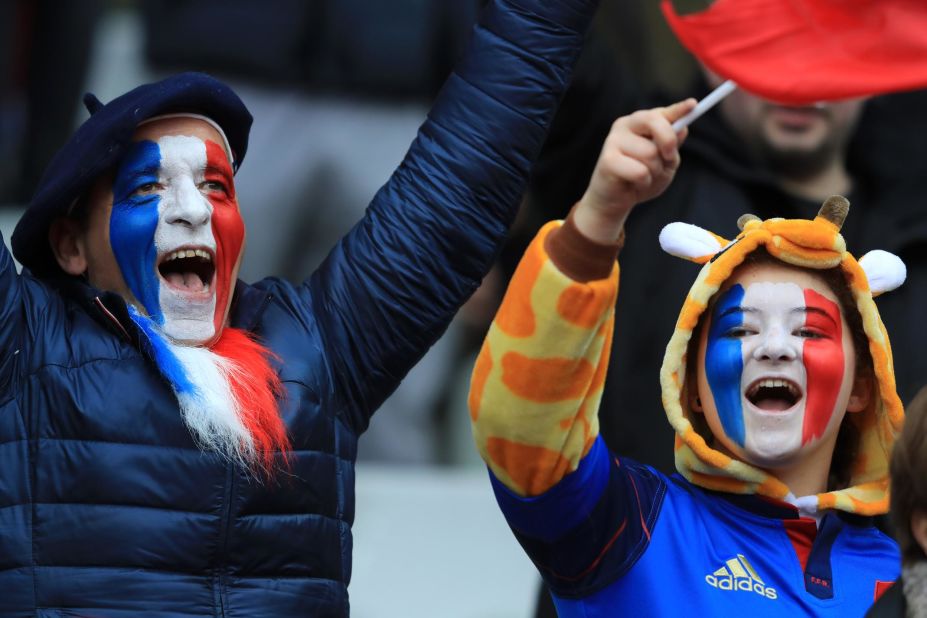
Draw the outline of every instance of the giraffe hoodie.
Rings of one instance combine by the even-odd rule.
[[[831,198],[814,220],[740,218],[740,232],[732,242],[709,231],[676,222],[666,227],[660,238],[665,251],[704,265],[684,303],[661,370],[663,404],[676,435],[674,449],[678,473],[670,476],[610,452],[598,435],[598,408],[609,356],[620,270],[615,258],[621,246],[600,246],[583,237],[570,220],[548,223],[527,250],[488,334],[474,368],[469,402],[475,442],[487,465],[497,500],[512,529],[548,584],[560,616],[674,616],[679,614],[782,616],[805,615],[861,615],[899,575],[899,555],[895,543],[873,525],[872,517],[888,510],[887,457],[904,415],[895,390],[889,342],[872,297],[899,286],[904,277],[904,265],[893,255],[875,251],[858,261],[848,253],[839,231],[849,206],[843,198]],[[691,337],[712,298],[747,255],[760,248],[787,264],[812,269],[840,268],[846,277],[868,341],[876,387],[866,411],[845,416],[860,436],[846,472],[849,483],[822,494],[797,497],[772,474],[715,450],[713,436],[688,407],[685,391],[686,353]],[[629,400],[621,414],[634,413],[635,402]]]

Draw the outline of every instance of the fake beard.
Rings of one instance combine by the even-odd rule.
[[[164,378],[169,382],[177,398],[182,418],[201,449],[212,451],[268,479],[273,476],[276,453],[280,452],[285,466],[291,449],[278,408],[277,399],[283,392],[279,377],[268,361],[273,354],[239,329],[225,328],[217,342],[210,348],[187,346],[175,343],[165,336],[154,322],[129,305],[129,314],[139,328],[150,354]]]

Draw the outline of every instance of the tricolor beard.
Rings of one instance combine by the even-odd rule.
[[[212,451],[265,479],[272,479],[279,464],[288,465],[291,448],[284,424],[280,416],[278,402],[283,390],[279,377],[270,364],[272,353],[240,329],[224,328],[221,336],[211,348],[189,346],[176,343],[167,338],[151,320],[133,310],[129,312],[149,342],[152,355],[160,371],[170,384],[177,398],[182,418],[199,446],[204,450]]]

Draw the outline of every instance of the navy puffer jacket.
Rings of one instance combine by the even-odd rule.
[[[189,616],[267,617],[348,615],[356,443],[376,408],[440,334],[491,265],[519,203],[527,175],[569,76],[597,0],[498,0],[485,10],[467,55],[450,78],[404,162],[374,200],[365,218],[338,244],[318,272],[299,287],[274,279],[237,287],[231,324],[255,332],[279,357],[278,369],[287,390],[282,412],[296,452],[291,473],[263,486],[216,456],[198,449],[180,418],[172,391],[140,349],[122,299],[75,283],[57,284],[16,273],[9,252],[0,249],[0,614],[4,616],[76,616],[106,618]]]

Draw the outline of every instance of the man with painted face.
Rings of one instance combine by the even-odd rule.
[[[861,615],[898,575],[898,550],[894,541],[876,528],[871,518],[888,510],[888,455],[904,416],[895,388],[890,347],[872,296],[897,288],[905,278],[904,264],[890,252],[874,251],[857,260],[848,252],[840,230],[850,207],[843,197],[830,197],[813,220],[741,217],[733,241],[691,224],[671,223],[659,235],[665,252],[704,265],[683,304],[660,373],[664,409],[676,435],[673,447],[678,474],[668,476],[626,457],[613,457],[599,435],[598,413],[614,328],[634,328],[635,324],[613,324],[619,272],[615,259],[624,240],[623,226],[634,205],[662,194],[675,176],[687,130],[675,133],[670,125],[694,106],[692,100],[619,118],[606,141],[587,191],[565,221],[547,224],[525,253],[475,365],[469,402],[477,446],[488,466],[498,502],[517,537],[544,577],[560,616],[675,616],[687,613],[710,616]],[[631,414],[641,402],[625,401]]]
[[[403,163],[375,198],[365,217],[334,249],[319,270],[301,286],[270,278],[251,285],[236,280],[246,241],[233,176],[245,157],[251,117],[241,100],[224,84],[204,74],[186,73],[137,88],[104,105],[91,96],[84,98],[91,115],[53,160],[12,238],[13,253],[25,268],[18,275],[9,252],[0,249],[0,382],[3,392],[0,416],[0,615],[175,616],[344,616],[349,614],[354,469],[357,441],[378,406],[437,337],[488,270],[519,204],[529,169],[572,68],[597,1],[575,0],[553,3],[530,0],[518,3],[488,2],[468,52],[448,81]]]

